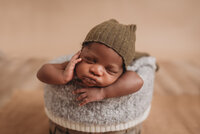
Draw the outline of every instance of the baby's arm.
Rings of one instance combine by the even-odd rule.
[[[136,92],[141,88],[143,84],[143,80],[142,79],[136,72],[132,71],[126,71],[116,82],[109,86],[104,88],[104,95],[105,97],[103,98],[110,98],[123,96]]]
[[[80,94],[78,98],[76,99],[81,102],[80,103],[81,106],[86,104],[90,102],[104,100],[102,99],[109,98],[118,97],[123,96],[136,92],[141,88],[143,84],[143,80],[142,79],[136,72],[132,71],[126,71],[116,82],[109,86],[101,88],[85,88],[79,89],[73,92],[76,94]]]
[[[80,54],[80,52],[78,52],[70,59],[72,60],[59,64],[44,64],[39,70],[37,74],[38,79],[43,82],[45,83],[52,84],[65,84],[72,80],[72,79],[74,75],[74,69],[76,64],[81,61],[81,58],[78,58]]]

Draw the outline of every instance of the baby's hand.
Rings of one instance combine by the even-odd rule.
[[[83,59],[79,58],[79,56],[81,52],[82,51],[78,51],[71,59],[67,65],[63,73],[65,81],[67,82],[71,81],[74,75],[74,69],[77,63],[81,61]]]
[[[90,102],[99,101],[104,99],[105,97],[104,88],[81,88],[83,89],[79,89],[73,92],[75,94],[80,94],[77,98],[78,101],[80,101],[79,105],[82,106]]]

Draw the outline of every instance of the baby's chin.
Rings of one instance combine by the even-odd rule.
[[[77,81],[79,85],[83,86],[84,87],[100,87],[98,85],[90,83],[85,82],[80,79],[77,80],[79,81]]]
[[[92,88],[103,88],[108,86],[110,85],[104,85],[94,84],[82,83],[82,86]]]
[[[99,84],[95,84],[85,83],[79,79],[78,83],[80,83],[78,84],[84,87],[93,88],[102,88],[107,86],[108,85],[103,86]]]

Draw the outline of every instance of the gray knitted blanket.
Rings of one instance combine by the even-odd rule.
[[[155,57],[142,57],[131,64],[127,69],[132,70],[138,73],[144,81],[144,85],[138,92],[124,96],[116,98],[111,98],[107,99],[97,102],[93,102],[89,103],[84,106],[79,106],[76,100],[77,96],[72,94],[72,91],[82,87],[78,85],[77,86],[75,81],[71,81],[71,82],[65,85],[46,85],[44,91],[45,109],[49,112],[55,117],[57,117],[67,121],[84,124],[108,125],[110,125],[129,122],[129,121],[140,120],[138,123],[142,122],[144,119],[144,114],[150,107],[151,102],[152,98],[154,78],[155,71],[156,67],[155,62]],[[70,57],[64,56],[53,61],[50,63],[60,63],[70,59]],[[48,113],[48,117],[51,118]]]

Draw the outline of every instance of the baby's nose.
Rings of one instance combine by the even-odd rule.
[[[100,76],[103,75],[103,67],[100,65],[93,65],[90,69],[90,73],[91,73],[96,76]]]

